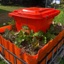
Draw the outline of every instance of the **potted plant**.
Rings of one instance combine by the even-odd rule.
[[[48,31],[45,33],[41,31],[35,32],[28,27],[29,26],[24,25],[20,31],[18,32],[13,31],[11,30],[12,31],[6,30],[4,34],[3,33],[3,38],[0,34],[0,40],[1,38],[0,43],[1,44],[13,53],[20,58],[24,60],[29,64],[37,64],[38,60],[39,61],[52,49],[58,42],[59,41],[64,37],[64,29],[62,32],[62,25],[54,24],[52,24]],[[4,53],[8,55],[7,57],[6,55],[6,60],[7,58],[10,62],[11,61],[12,64],[14,64],[14,57],[8,53]],[[51,57],[52,53],[48,56],[48,61]],[[17,58],[17,63],[21,64],[23,62],[20,62]],[[41,63],[44,63],[45,64],[45,60]],[[59,31],[58,28],[61,28]],[[61,46],[63,43],[62,41]],[[3,43],[4,40],[4,45]],[[60,48],[60,45],[59,46]]]

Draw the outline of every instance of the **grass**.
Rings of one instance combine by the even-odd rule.
[[[4,62],[0,57],[0,64],[6,64],[8,63]]]
[[[64,64],[64,59],[63,57],[60,63],[60,64]]]
[[[12,5],[8,6],[4,6],[0,4],[0,12],[10,11],[8,12],[10,12],[16,9],[23,8],[20,6],[10,6]],[[4,11],[1,11],[2,10]]]
[[[19,6],[14,6],[16,5],[12,6],[14,5],[5,6],[0,4],[0,24],[2,24],[4,22],[8,22],[14,20],[12,19],[7,15],[14,10],[21,8],[23,7]]]
[[[60,12],[60,14],[59,15],[55,17],[54,21],[57,23],[60,22],[64,25],[64,9],[59,8]]]

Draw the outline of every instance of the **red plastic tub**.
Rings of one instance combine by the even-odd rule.
[[[16,22],[16,27],[18,31],[20,30],[23,25],[28,25],[26,26],[31,27],[29,28],[35,31],[33,32],[36,32],[40,30],[44,32],[46,32],[51,24],[55,16],[59,14],[60,12],[61,11],[51,8],[41,8],[35,7],[31,7],[29,8],[25,8],[13,11],[14,12],[9,13],[9,16],[13,17]]]
[[[8,25],[0,27],[0,33],[4,33],[6,29],[11,30],[12,30],[12,25]]]

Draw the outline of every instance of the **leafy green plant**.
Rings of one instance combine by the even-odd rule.
[[[64,64],[64,56],[60,62],[60,64]]]
[[[0,58],[0,64],[7,64],[7,63]]]
[[[52,23],[48,31],[45,33],[41,31],[35,32],[32,30],[27,26],[26,25],[22,26],[22,29],[18,32],[16,32],[12,30],[13,31],[6,30],[4,34],[3,35],[5,38],[10,40],[11,41],[17,46],[21,48],[24,48],[27,52],[31,54],[35,54],[38,50],[50,40],[55,38],[56,35],[62,30],[62,26],[55,23],[53,25]],[[58,30],[57,28],[58,26]],[[60,27],[60,31],[59,29]]]

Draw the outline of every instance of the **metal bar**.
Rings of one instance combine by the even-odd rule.
[[[17,64],[17,60],[14,56],[14,64]]]
[[[52,61],[54,57],[54,49],[52,52]]]
[[[24,64],[27,64],[25,61],[19,58],[14,54],[7,49],[3,46],[0,44],[1,47],[5,49],[3,50],[5,50],[12,55],[19,60]]]
[[[63,45],[54,57],[53,60],[52,60],[48,63],[51,64],[59,54],[61,51],[62,50],[63,50],[64,45]]]
[[[12,64],[4,58],[5,57],[0,54],[0,58],[6,62],[8,64]]]
[[[48,52],[47,54],[42,60],[38,61],[38,64],[40,64],[50,53],[51,52],[52,52],[57,45],[64,39],[64,36],[53,48],[50,52],[49,50],[49,54]]]
[[[54,64],[59,64],[62,59],[62,58],[64,55],[61,53],[64,53],[64,48],[60,53],[59,55],[58,53],[58,55],[54,61],[55,61]],[[59,57],[59,61],[58,59]]]
[[[27,64],[25,61],[19,58],[14,54],[7,49],[3,46],[0,44],[1,47],[12,55],[19,60],[24,64]],[[54,50],[55,47],[61,42],[63,38],[62,38],[57,45],[47,54],[45,58],[49,55],[50,52]],[[55,58],[57,55],[54,57]],[[52,62],[54,59],[51,61]],[[61,50],[60,49],[60,51],[61,51]],[[16,60],[16,59],[15,58],[15,60]],[[15,61],[15,63],[16,63],[16,62]],[[46,61],[46,63],[47,63],[47,62]]]
[[[58,47],[59,43],[57,46],[57,55],[58,53]]]
[[[46,64],[47,64],[48,60],[48,55],[46,58]]]
[[[4,48],[2,48],[2,54],[4,57]]]

